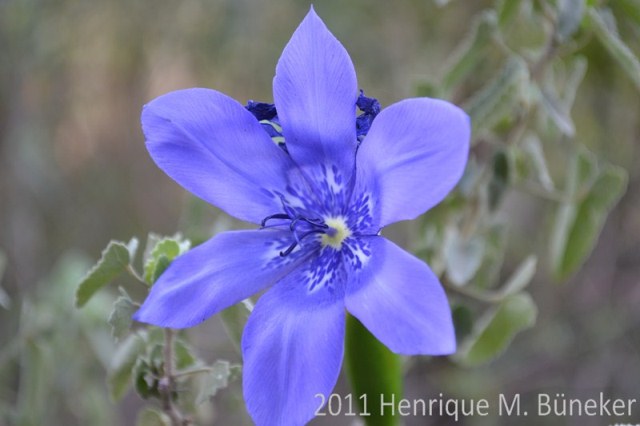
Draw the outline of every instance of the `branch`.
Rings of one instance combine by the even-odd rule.
[[[173,339],[174,335],[174,331],[168,328],[163,329],[165,333],[164,358],[164,374],[159,383],[159,390],[161,394],[163,409],[171,419],[172,426],[184,426],[190,423],[187,419],[186,420],[174,404],[172,398],[175,386],[174,365]]]

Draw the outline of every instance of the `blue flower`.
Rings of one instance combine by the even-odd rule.
[[[317,393],[330,394],[338,378],[343,356],[346,310],[360,320],[377,338],[397,354],[449,354],[455,351],[455,339],[449,305],[440,283],[427,265],[380,235],[381,228],[392,223],[415,218],[441,201],[460,179],[467,160],[470,132],[469,119],[462,110],[443,100],[420,98],[403,100],[379,112],[378,102],[359,95],[354,67],[346,51],[311,9],[288,43],[278,63],[273,84],[275,105],[250,103],[248,109],[220,92],[206,89],[190,89],[165,94],[145,106],[141,116],[148,150],[158,166],[186,189],[237,218],[260,225],[260,229],[223,232],[176,259],[151,289],[149,296],[134,317],[139,321],[169,328],[190,327],[260,291],[268,289],[258,301],[246,325],[242,341],[244,395],[248,410],[257,425],[300,425],[310,420],[318,407]],[[364,112],[356,118],[356,105]]]

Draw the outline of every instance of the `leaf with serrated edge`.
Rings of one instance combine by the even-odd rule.
[[[108,323],[112,328],[112,335],[116,341],[121,339],[129,332],[132,322],[132,316],[137,309],[137,307],[128,296],[121,296],[114,302],[112,311],[108,319]]]
[[[111,241],[103,252],[99,261],[88,273],[81,281],[76,292],[76,307],[80,308],[86,304],[97,291],[116,278],[128,268],[131,258],[130,249],[137,244],[133,243],[134,238],[128,245],[122,242],[116,241]]]
[[[219,390],[227,387],[228,385],[231,373],[231,365],[228,361],[222,360],[218,360],[213,364],[208,372],[200,376],[199,389],[198,395],[196,399],[196,404],[200,404],[207,401],[216,394]]]
[[[190,240],[182,240],[179,235],[174,238],[164,238],[158,241],[156,236],[152,237],[157,241],[146,258],[144,268],[144,278],[147,283],[151,285],[154,283],[174,259],[185,252],[190,248]],[[149,243],[153,241],[150,234]]]

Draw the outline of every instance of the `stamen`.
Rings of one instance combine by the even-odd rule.
[[[298,244],[297,240],[296,242],[292,243],[285,251],[282,251],[278,254],[282,257],[284,257],[290,254],[295,248]]]
[[[299,237],[294,233],[295,238],[296,236],[296,241],[291,244],[285,251],[281,251],[280,254],[281,257],[284,257],[291,253],[303,239],[310,235],[315,234],[323,234],[325,230],[315,229],[314,229],[303,234],[303,235]]]
[[[328,228],[328,224],[327,226],[321,219],[310,219],[300,216],[296,216],[292,221],[290,225],[290,230],[293,231],[296,225],[299,221],[302,221],[314,226],[320,227],[324,229]]]
[[[342,218],[330,218],[328,221],[321,218],[308,218],[298,214],[292,208],[287,206],[283,197],[281,197],[283,204],[284,213],[277,213],[268,216],[261,221],[261,228],[272,227],[280,227],[285,226],[286,222],[267,226],[268,221],[275,219],[290,220],[288,227],[295,239],[287,249],[279,252],[281,257],[287,256],[306,238],[311,235],[318,234],[322,235],[322,244],[331,246],[338,249],[340,248],[343,240],[351,234]],[[301,229],[299,223],[306,223],[308,226]],[[306,231],[302,235],[298,235],[298,231],[304,230]]]
[[[291,219],[289,215],[283,213],[279,213],[277,214],[273,214],[263,219],[261,223],[261,227],[264,228],[267,222],[268,221],[272,219]]]

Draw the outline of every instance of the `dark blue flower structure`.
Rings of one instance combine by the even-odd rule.
[[[244,395],[248,410],[257,425],[301,425],[313,418],[319,401],[315,394],[329,395],[337,381],[344,352],[345,310],[352,314],[392,351],[402,354],[452,354],[456,347],[449,303],[438,279],[427,265],[380,235],[381,228],[392,223],[415,218],[441,201],[461,178],[467,159],[470,134],[469,117],[457,107],[443,100],[420,98],[403,100],[380,111],[378,102],[359,93],[354,67],[346,51],[312,9],[288,42],[278,63],[273,85],[274,105],[251,102],[246,108],[224,94],[208,89],[190,89],[169,93],[150,102],[143,110],[142,123],[148,150],[159,167],[186,189],[237,218],[259,225],[259,229],[224,232],[176,259],[153,287],[134,319],[170,329],[190,327],[260,291],[268,289],[258,301],[246,325],[242,341]]]

